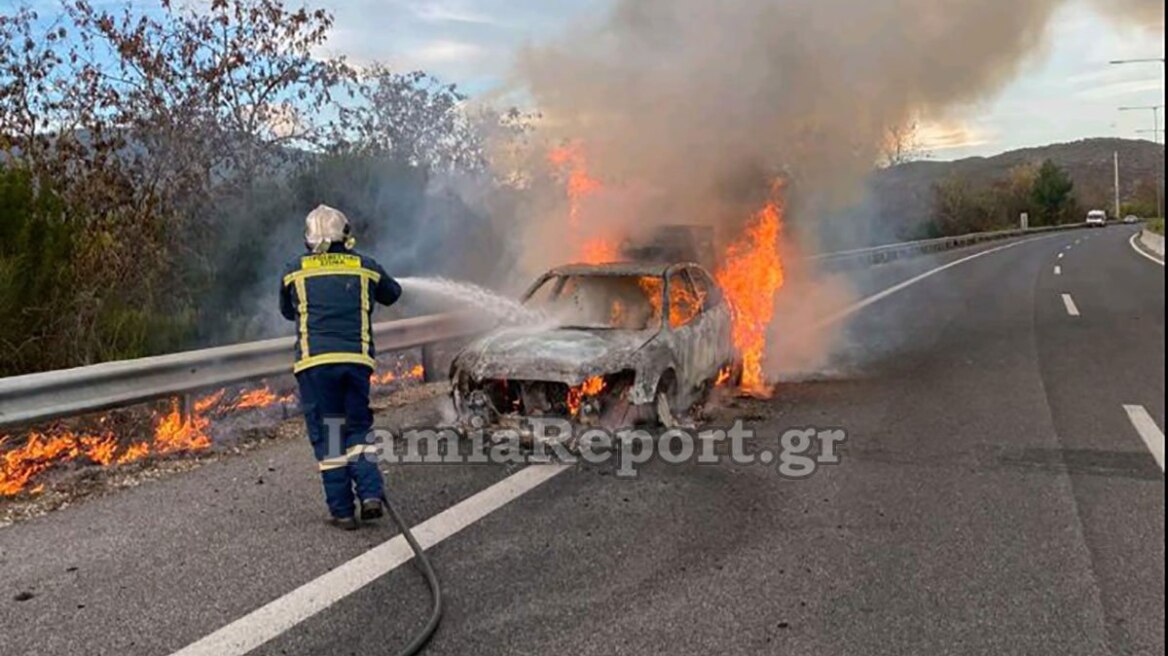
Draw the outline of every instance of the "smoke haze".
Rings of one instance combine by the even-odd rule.
[[[768,180],[781,172],[791,180],[793,224],[800,223],[802,207],[831,208],[854,201],[860,180],[878,160],[890,128],[911,122],[943,119],[948,109],[989,97],[1013,79],[1032,54],[1043,52],[1046,27],[1064,0],[726,0],[620,0],[605,19],[578,27],[554,43],[528,48],[519,58],[518,75],[546,119],[543,132],[563,139],[582,139],[597,177],[635,190],[635,201],[621,220],[714,223],[744,216],[768,190]],[[1149,0],[1106,3],[1105,11],[1143,24],[1163,22],[1163,5]]]
[[[518,58],[516,84],[528,90],[544,118],[539,130],[553,144],[576,140],[586,148],[589,172],[605,185],[582,211],[584,229],[619,238],[647,224],[692,223],[716,225],[725,242],[762,202],[776,177],[785,177],[788,279],[768,332],[768,375],[784,380],[821,372],[840,345],[836,330],[805,330],[817,316],[855,301],[857,288],[843,276],[825,277],[799,266],[800,250],[816,249],[821,230],[878,231],[879,216],[869,225],[828,225],[821,218],[834,214],[864,215],[864,180],[883,155],[891,131],[913,124],[943,123],[954,110],[994,97],[1046,48],[1048,25],[1066,0],[620,0],[603,19],[577,26],[553,42],[526,48]],[[526,249],[545,264],[574,257],[561,223],[542,216],[526,224]],[[1121,23],[1162,30],[1164,6],[1155,0],[1092,1],[1100,14]]]

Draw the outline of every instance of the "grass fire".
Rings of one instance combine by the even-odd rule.
[[[43,476],[53,470],[69,465],[120,466],[151,458],[200,453],[211,449],[214,443],[211,431],[214,422],[238,413],[269,408],[294,406],[299,402],[295,393],[277,391],[266,385],[238,390],[221,389],[196,398],[185,412],[176,400],[146,418],[144,422],[119,421],[111,413],[73,426],[60,425],[26,431],[18,440],[16,435],[0,436],[0,498],[23,494],[36,495],[44,490]],[[384,386],[405,381],[419,382],[425,374],[421,364],[399,369],[392,368],[371,377],[372,385]]]

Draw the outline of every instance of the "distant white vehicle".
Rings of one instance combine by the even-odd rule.
[[[1129,214],[1123,218],[1123,223],[1128,224],[1134,224],[1139,223],[1140,219],[1138,216]]]
[[[1087,226],[1097,226],[1102,227],[1106,226],[1107,218],[1106,212],[1099,210],[1092,210],[1088,212],[1086,220]]]

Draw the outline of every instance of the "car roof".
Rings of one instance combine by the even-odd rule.
[[[551,269],[547,275],[590,276],[628,276],[633,275],[663,277],[670,268],[690,266],[702,268],[695,263],[683,262],[664,263],[658,262],[638,262],[626,261],[624,262],[613,262],[598,264],[587,264],[581,263],[565,265]]]

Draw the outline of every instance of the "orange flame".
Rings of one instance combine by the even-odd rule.
[[[114,433],[81,434],[68,430],[50,433],[31,432],[23,446],[5,451],[0,458],[0,496],[11,496],[20,493],[32,478],[49,469],[82,457],[101,466],[130,463],[144,458],[152,453],[160,455],[205,450],[211,446],[211,440],[206,431],[211,422],[198,412],[199,406],[208,399],[201,399],[191,417],[184,419],[176,406],[155,424],[153,443],[137,442],[123,448]]]
[[[576,259],[585,264],[598,264],[615,261],[619,259],[619,250],[618,246],[615,242],[601,238],[594,238],[586,241],[582,244],[579,255]]]
[[[198,403],[189,417],[184,417],[175,401],[170,413],[163,417],[155,428],[153,449],[160,454],[205,450],[211,446],[211,438],[205,433],[211,422],[203,415]]]
[[[293,401],[296,395],[291,394],[281,397],[276,395],[273,391],[266,387],[262,387],[245,392],[241,394],[230,409],[236,410],[240,410],[269,407],[278,403],[283,403]]]
[[[704,301],[704,296],[699,292],[690,288],[671,282],[670,291],[670,326],[679,327],[685,325],[700,312]]]
[[[561,170],[567,172],[567,191],[569,203],[569,226],[573,232],[578,231],[583,202],[588,197],[601,189],[603,184],[597,179],[592,177],[587,170],[587,162],[582,142],[576,139],[550,151],[548,156],[549,162]]]
[[[376,374],[371,377],[371,383],[375,385],[386,385],[401,380],[422,380],[424,377],[424,366],[418,363],[405,372],[392,370],[381,374]]]
[[[265,407],[293,400],[295,395],[278,396],[266,387],[246,391],[233,402],[225,403],[226,390],[220,390],[197,399],[193,404],[190,415],[185,418],[175,401],[168,413],[155,419],[152,440],[123,446],[114,433],[108,429],[93,433],[80,433],[65,429],[48,432],[30,432],[24,445],[0,452],[0,496],[12,496],[22,492],[33,478],[47,470],[68,462],[83,459],[102,466],[125,464],[141,460],[153,454],[162,455],[202,451],[211,448],[212,442],[208,432],[211,423],[208,414],[220,415],[232,411]],[[42,484],[28,490],[34,495],[44,489]],[[0,447],[10,438],[0,436]],[[98,422],[105,424],[105,416]]]
[[[719,372],[715,382],[715,387],[722,387],[729,383],[731,378],[732,372],[729,367],[725,367],[719,371]]]
[[[570,239],[579,245],[575,260],[588,264],[597,264],[614,261],[619,258],[619,248],[617,242],[603,237],[591,237],[586,239],[581,236],[581,219],[585,200],[603,189],[602,183],[588,172],[588,165],[583,143],[577,139],[551,150],[548,155],[548,161],[566,175],[566,188],[569,206],[568,219]]]
[[[641,289],[646,296],[652,309],[652,320],[655,324],[659,321],[662,314],[663,302],[663,293],[662,295],[663,284],[660,278],[648,276],[639,278],[638,283]]]
[[[595,376],[586,380],[578,386],[570,387],[567,398],[567,404],[570,415],[574,417],[579,413],[582,403],[585,398],[594,397],[600,394],[605,388],[605,382],[603,378],[599,376]]]
[[[715,276],[733,311],[733,339],[743,362],[742,388],[753,393],[767,393],[767,387],[762,367],[766,346],[766,330],[774,315],[775,295],[784,283],[784,273],[778,245],[782,229],[783,208],[780,201],[773,199],[754,215],[742,238],[728,249],[722,265]]]

